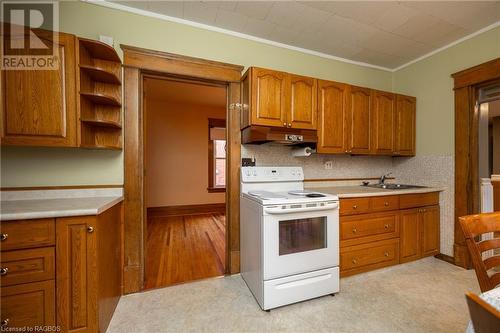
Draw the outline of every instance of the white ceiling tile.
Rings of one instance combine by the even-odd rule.
[[[392,31],[405,23],[412,17],[417,15],[418,11],[409,7],[407,7],[397,4],[399,5],[393,6],[383,13],[374,21],[374,25],[379,28],[386,31]]]
[[[298,9],[300,8],[298,4],[294,2],[275,2],[271,8],[268,14],[267,19],[271,22],[283,27],[293,27],[294,25],[300,17],[301,13]]]
[[[219,27],[240,32],[243,31],[249,18],[239,13],[219,9],[217,13],[215,24]]]
[[[277,26],[273,23],[266,21],[252,18],[248,18],[248,19],[244,28],[244,32],[250,35],[263,38],[267,38],[268,39],[276,27]]]
[[[201,2],[184,2],[184,17],[185,19],[201,23],[214,25],[215,21],[217,12],[217,7],[212,6]]]
[[[183,16],[183,5],[184,5],[182,1],[151,1],[149,5],[149,10],[162,14],[175,17],[182,18]]]
[[[270,1],[242,1],[237,3],[235,11],[249,17],[257,19],[264,20],[268,15],[270,10],[274,3]]]
[[[333,1],[332,4],[333,10],[336,15],[348,18],[355,20],[359,22],[368,23],[372,23],[390,9],[397,6],[397,2],[393,1]]]
[[[229,11],[234,11],[237,5],[237,2],[233,1],[202,1],[205,5],[218,8],[219,9],[223,9]],[[170,1],[168,0],[160,0],[163,1]],[[188,1],[184,1],[184,2],[188,2],[189,0]]]

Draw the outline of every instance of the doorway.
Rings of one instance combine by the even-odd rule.
[[[181,80],[156,76],[145,76],[143,83],[144,141],[144,186],[146,213],[145,289],[157,288],[207,278],[224,275],[226,271],[226,220],[225,216],[226,166],[226,125],[227,89],[225,85],[194,80]]]

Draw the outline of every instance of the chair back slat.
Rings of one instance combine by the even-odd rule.
[[[500,238],[494,238],[494,239],[482,241],[478,243],[477,244],[480,252],[483,252],[488,251],[494,249],[500,249]]]
[[[476,274],[482,292],[488,291],[500,284],[500,272],[490,277],[487,271],[492,268],[500,264],[500,256],[489,257],[483,261],[481,253],[486,250],[490,250],[498,247],[498,240],[496,239],[488,240],[480,242],[475,239],[476,237],[485,233],[495,232],[500,230],[500,212],[488,213],[466,216],[459,218],[460,223]]]

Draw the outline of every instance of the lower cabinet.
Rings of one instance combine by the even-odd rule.
[[[438,254],[440,250],[440,218],[439,193],[414,194],[394,196],[350,198],[340,200],[340,266],[341,276],[347,276],[387,266],[403,263]]]

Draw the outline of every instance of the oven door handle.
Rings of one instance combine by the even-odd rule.
[[[286,209],[278,208],[266,208],[265,207],[264,212],[270,214],[285,214],[289,213],[308,212],[321,211],[330,210],[334,210],[338,208],[339,207],[338,203],[333,203],[335,204],[328,204],[324,206],[311,207],[297,208],[290,208]]]

